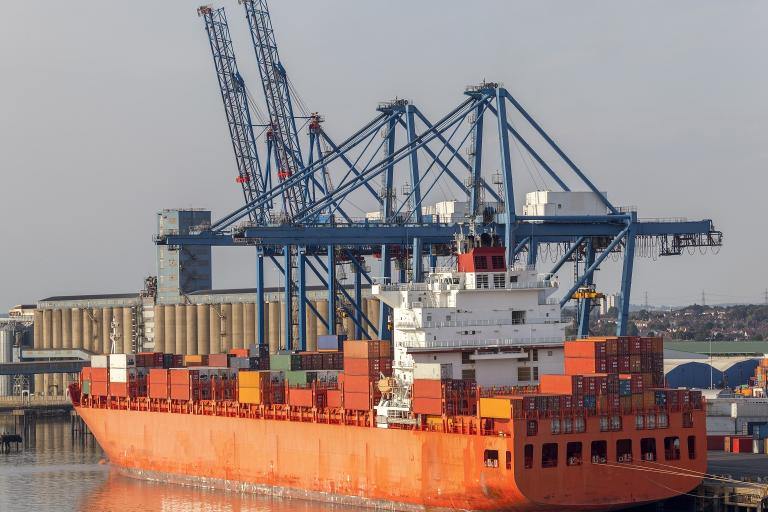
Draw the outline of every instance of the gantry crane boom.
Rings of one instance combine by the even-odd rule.
[[[281,63],[266,0],[239,0],[244,6],[258,65],[271,125],[269,135],[272,141],[272,145],[279,181],[283,181],[304,168],[291,97],[290,87],[285,69]],[[295,214],[306,206],[308,199],[307,181],[301,180],[286,190],[284,196],[285,203],[284,207],[290,221]]]
[[[237,183],[241,185],[246,204],[262,196],[266,189],[265,181],[259,160],[248,101],[248,97],[244,82],[239,72],[225,12],[223,8],[216,9],[206,6],[198,8],[198,13],[204,20],[228,125],[234,153],[238,169]],[[265,222],[268,210],[268,205],[251,212],[249,220],[261,224]]]

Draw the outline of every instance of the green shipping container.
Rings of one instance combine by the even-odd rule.
[[[85,395],[90,395],[91,391],[91,381],[89,380],[84,380],[83,382],[83,386],[82,393]]]
[[[275,370],[282,370],[293,371],[301,369],[301,357],[297,354],[287,353],[283,352],[270,355],[270,369]]]
[[[306,371],[297,370],[293,371],[286,371],[286,378],[290,386],[302,386],[310,384],[316,380],[317,380],[317,372],[313,371]]]

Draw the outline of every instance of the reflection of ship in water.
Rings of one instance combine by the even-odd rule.
[[[84,456],[90,458],[101,456],[103,452],[93,437],[82,428],[82,422],[77,417],[75,421],[68,417],[57,416],[53,417],[29,415],[21,417],[11,414],[2,414],[0,418],[0,434],[15,434],[21,436],[23,450],[43,454],[55,452],[67,452]]]
[[[300,500],[291,500],[248,493],[244,494],[197,487],[170,485],[124,476],[117,469],[113,469],[104,483],[83,500],[79,510],[84,511],[132,510],[155,511],[217,510],[231,512],[315,512],[326,511],[351,512],[359,509],[337,505]]]

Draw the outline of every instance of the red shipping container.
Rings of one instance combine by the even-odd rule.
[[[122,397],[126,398],[129,397],[129,384],[127,383],[111,382],[109,388],[109,395],[115,397]]]
[[[102,382],[106,383],[109,379],[108,370],[107,368],[91,368],[91,382]]]
[[[170,389],[170,395],[171,399],[175,400],[188,401],[191,399],[191,389],[189,384],[171,384]]]
[[[208,366],[213,367],[218,367],[225,368],[229,366],[229,354],[210,354],[208,357]]]
[[[707,435],[707,451],[723,451],[725,448],[725,436],[719,435]]]
[[[288,393],[288,402],[290,406],[299,407],[313,407],[313,390],[310,388],[289,388]]]
[[[436,415],[443,415],[442,402],[441,398],[415,398],[412,402],[412,411],[417,414]]]
[[[373,380],[367,376],[345,375],[344,382],[344,390],[354,393],[369,393],[373,385]]]
[[[327,406],[330,408],[341,408],[342,404],[342,395],[341,390],[330,390],[330,388],[327,392]]]
[[[441,381],[437,380],[414,379],[412,390],[412,396],[415,398],[435,398],[440,399],[443,395],[443,386]],[[424,413],[428,415],[432,413]]]
[[[349,392],[345,390],[343,398],[344,400],[344,408],[347,410],[361,410],[365,411],[371,409],[371,396],[367,393],[359,393]]]
[[[752,437],[732,436],[731,439],[731,453],[753,453],[753,441]]]
[[[159,368],[151,368],[149,373],[148,384],[148,393],[150,398],[165,399],[169,398],[169,383],[168,370]]]
[[[92,381],[91,386],[91,396],[108,396],[108,383],[105,379],[105,381]]]
[[[631,373],[631,356],[627,355],[622,355],[620,354],[618,358],[618,367],[619,373]]]

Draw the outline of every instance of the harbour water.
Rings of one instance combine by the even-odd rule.
[[[111,469],[104,459],[104,454],[91,435],[73,435],[69,418],[40,418],[30,423],[22,446],[7,453],[0,453],[0,512],[92,511],[141,512],[151,511],[184,512],[190,511],[211,512],[310,512],[330,510],[345,512],[355,509],[327,504],[195,488],[144,481],[124,476]],[[13,432],[14,422],[10,416],[0,416],[0,432]]]

